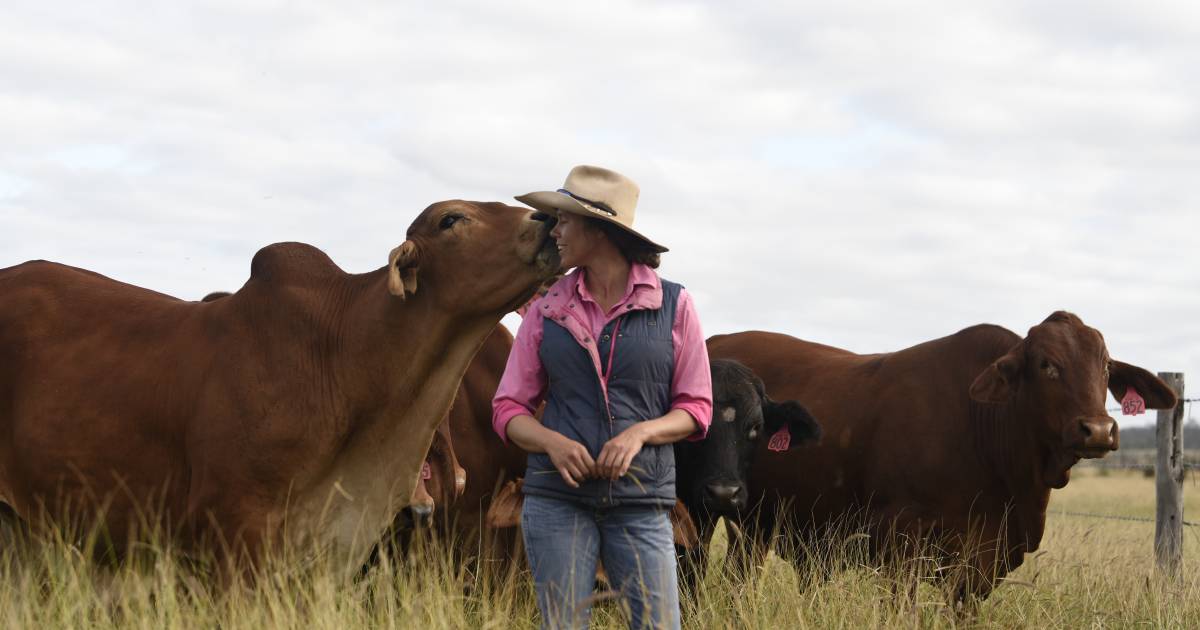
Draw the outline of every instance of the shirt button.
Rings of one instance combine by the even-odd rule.
[[[631,304],[627,304],[625,308],[628,310],[633,308],[633,305]]]
[[[610,335],[606,334],[601,337],[601,341],[607,342],[610,338]]]

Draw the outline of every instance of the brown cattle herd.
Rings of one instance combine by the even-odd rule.
[[[273,544],[302,543],[326,553],[351,575],[373,563],[382,549],[402,558],[416,536],[458,540],[461,561],[520,564],[519,486],[526,455],[492,433],[491,402],[513,341],[499,320],[525,303],[560,270],[547,216],[498,203],[449,201],[433,204],[418,216],[383,268],[364,274],[346,274],[317,248],[297,243],[272,244],[255,254],[247,282],[235,292],[188,302],[55,262],[35,261],[0,270],[0,515],[28,531],[68,525],[82,532],[99,523],[118,558],[142,532],[144,514],[159,515],[154,525],[186,549],[210,549],[244,572]],[[705,550],[720,517],[743,537],[729,549],[738,566],[754,567],[772,550],[796,560],[816,542],[851,523],[868,534],[869,553],[885,564],[908,548],[932,550],[944,572],[933,574],[957,601],[980,601],[1042,541],[1050,490],[1067,485],[1073,464],[1117,449],[1120,431],[1105,409],[1106,394],[1140,396],[1149,409],[1173,408],[1176,394],[1150,371],[1110,358],[1103,336],[1071,313],[1055,312],[1021,336],[998,326],[979,325],[896,352],[862,355],[776,333],[753,331],[710,337],[715,414],[707,441],[676,445],[679,501],[672,512],[683,587],[689,590],[703,570]]]

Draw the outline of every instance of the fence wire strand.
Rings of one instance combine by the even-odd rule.
[[[1153,523],[1157,521],[1153,518],[1114,515],[1062,510],[1051,510],[1050,513],[1055,514],[1082,517],[1139,522]],[[1200,527],[1200,523],[1183,520],[1182,524],[1189,527]]]

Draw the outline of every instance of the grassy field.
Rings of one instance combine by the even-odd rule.
[[[1136,473],[1079,471],[1068,487],[1054,493],[1044,545],[981,606],[976,617],[962,619],[947,609],[940,591],[926,583],[914,585],[869,568],[842,569],[825,579],[772,557],[763,571],[746,583],[734,583],[721,562],[724,541],[718,533],[713,564],[697,605],[685,608],[686,628],[919,628],[1200,627],[1200,528],[1186,528],[1183,578],[1172,580],[1160,577],[1153,566],[1153,523],[1096,519],[1062,512],[1089,512],[1152,518],[1154,507],[1153,480]],[[263,628],[533,628],[538,623],[530,585],[526,575],[484,575],[473,589],[463,589],[465,576],[438,552],[398,568],[387,564],[354,583],[336,579],[330,569],[317,563],[272,562],[254,587],[216,591],[168,553],[147,547],[135,559],[116,568],[99,567],[72,545],[45,540],[32,546],[0,550],[0,628]],[[596,607],[593,628],[624,628],[619,607],[609,602]],[[1192,478],[1185,493],[1191,518],[1200,520],[1200,486]]]

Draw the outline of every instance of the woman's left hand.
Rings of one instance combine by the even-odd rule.
[[[633,459],[643,447],[646,441],[645,423],[638,423],[628,428],[604,444],[600,453],[596,460],[596,469],[599,477],[613,480],[617,480],[627,472]]]

